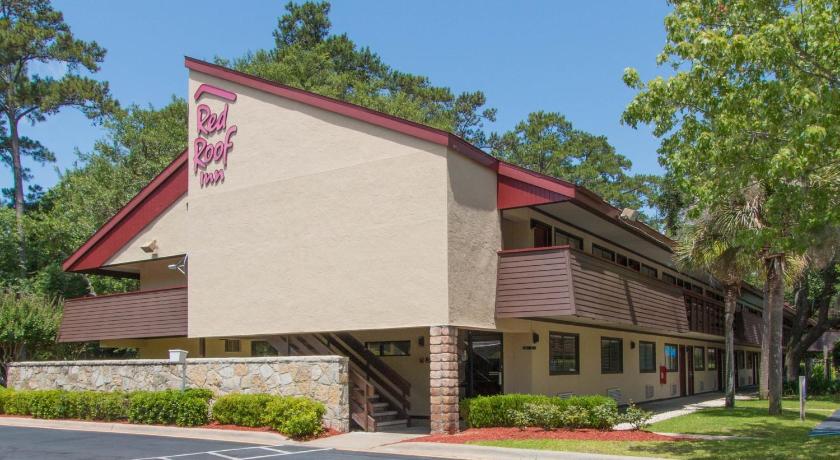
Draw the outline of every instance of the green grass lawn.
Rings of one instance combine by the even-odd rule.
[[[687,415],[659,422],[649,427],[650,431],[676,433],[741,436],[748,439],[717,441],[637,442],[541,440],[502,441],[481,441],[474,444],[505,447],[627,455],[678,458],[751,459],[819,459],[840,458],[840,436],[809,438],[808,433],[816,425],[840,407],[840,402],[823,399],[807,402],[806,421],[800,422],[798,411],[798,400],[785,400],[783,404],[783,415],[778,417],[767,416],[767,401],[737,401],[735,410],[720,408],[706,409]]]

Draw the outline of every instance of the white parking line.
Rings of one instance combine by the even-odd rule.
[[[134,460],[171,460],[177,458],[202,455],[209,455],[226,459],[227,460],[252,460],[275,457],[308,453],[322,451],[333,450],[329,448],[312,449],[300,451],[288,451],[280,449],[284,445],[277,445],[275,446],[258,446],[207,451],[151,457],[136,459]],[[247,457],[233,457],[225,454],[222,452],[238,452],[254,449],[262,449],[272,452],[271,454],[259,455]]]

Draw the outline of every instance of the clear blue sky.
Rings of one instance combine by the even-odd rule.
[[[481,89],[487,94],[489,105],[498,109],[498,121],[491,128],[500,132],[511,128],[532,110],[560,111],[578,128],[606,136],[618,151],[632,159],[635,172],[661,172],[656,159],[657,139],[646,129],[634,130],[619,123],[620,115],[634,94],[620,81],[624,67],[635,66],[646,79],[666,71],[655,66],[655,58],[664,43],[663,20],[669,9],[662,0],[578,2],[568,1],[390,1],[334,0],[331,15],[334,32],[347,33],[357,43],[378,52],[387,63],[400,70],[426,75],[436,84],[449,86],[456,91]],[[109,81],[114,95],[123,104],[164,106],[174,94],[186,98],[187,73],[182,63],[185,55],[207,60],[215,56],[236,57],[249,50],[273,47],[272,31],[286,1],[149,0],[135,1],[54,0],[55,7],[63,12],[74,33],[81,39],[95,40],[109,51],[98,78]],[[64,170],[76,160],[74,150],[90,151],[95,141],[103,136],[103,131],[76,112],[68,110],[37,126],[22,126],[23,133],[41,141],[56,153],[59,163],[43,167],[31,165],[37,183],[49,188],[57,181],[56,168]],[[9,187],[11,171],[3,171],[0,186]],[[61,71],[46,66],[42,73]]]

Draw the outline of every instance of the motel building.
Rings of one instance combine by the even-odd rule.
[[[134,347],[140,358],[166,358],[170,349],[186,349],[191,357],[337,355],[349,357],[349,412],[354,428],[371,430],[403,426],[415,419],[431,419],[432,432],[457,431],[459,398],[504,393],[535,393],[551,395],[609,394],[621,404],[680,397],[723,389],[723,310],[721,286],[707,274],[680,271],[672,261],[674,242],[637,220],[635,211],[616,209],[585,188],[499,161],[453,134],[189,58],[189,139],[188,148],[62,264],[65,271],[139,278],[139,291],[67,300],[59,341],[98,341],[102,347]],[[735,320],[737,382],[740,387],[757,383],[762,294],[750,288],[743,290]]]

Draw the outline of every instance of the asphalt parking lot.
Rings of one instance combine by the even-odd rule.
[[[320,459],[341,460],[421,459],[421,457],[374,454],[327,449],[320,449],[297,445],[262,445],[154,436],[34,428],[0,427],[0,460],[42,460],[63,459],[94,460],[105,459],[220,460],[248,460],[282,458],[306,460]]]

